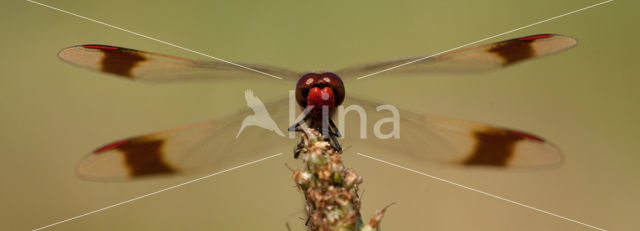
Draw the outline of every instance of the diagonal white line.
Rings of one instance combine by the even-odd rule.
[[[358,80],[365,78],[384,72],[397,68],[417,62],[454,50],[462,48],[484,41],[497,37],[517,31],[523,29],[530,27],[566,16],[572,14],[594,7],[614,1],[612,0],[608,0],[603,2],[592,5],[576,10],[560,15],[553,17],[511,30],[498,34],[482,39],[469,43],[434,54],[420,58],[401,64],[384,69],[373,73],[369,74],[356,78]]]
[[[122,31],[138,36],[152,40],[167,45],[187,51],[219,61],[259,73],[278,79],[282,79],[282,78],[271,74],[248,67],[235,63],[222,59],[209,55],[174,44],[132,31],[100,21],[93,19],[80,15],[64,10],[47,5],[42,3],[30,0],[26,0],[26,1],[42,6],[64,13],[74,16],[103,25]]]
[[[605,231],[607,230],[591,225],[569,218],[550,212],[540,209],[518,202],[486,192],[473,188],[438,177],[422,172],[405,167],[389,162],[370,156],[361,153],[357,153],[358,155],[366,157],[386,164],[406,170],[420,175],[426,176],[433,179],[450,184],[472,191],[491,197],[511,203],[517,205],[527,208],[559,218],[572,222],[586,226],[598,230]]]
[[[243,167],[265,160],[266,160],[280,155],[284,153],[279,153],[253,161],[231,168],[218,172],[214,173],[201,177],[176,185],[169,187],[150,193],[140,196],[121,202],[102,208],[73,217],[67,219],[34,229],[31,231],[36,231],[44,229],[60,224],[83,217],[92,214],[99,212],[128,203],[169,190],[173,189],[192,183],[214,176]]]

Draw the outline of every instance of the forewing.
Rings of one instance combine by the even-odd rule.
[[[79,45],[63,49],[58,54],[59,58],[74,65],[90,69],[112,74],[132,80],[157,81],[155,82],[200,79],[228,79],[235,80],[239,79],[264,78],[273,78],[262,73],[246,69],[249,68],[283,78],[292,81],[297,81],[299,74],[294,72],[278,68],[249,64],[237,64],[243,67],[220,61],[199,61],[178,57],[107,45]]]
[[[393,74],[408,74],[451,73],[463,73],[488,71],[518,63],[522,61],[554,54],[576,46],[577,41],[569,36],[550,34],[540,34],[508,40],[489,44],[455,50],[430,57],[426,55],[424,56],[408,57],[361,65],[341,70],[336,73],[344,79],[351,79],[378,72],[401,65],[403,66],[386,71],[384,73]]]
[[[280,136],[274,132],[257,126],[246,126],[236,139],[245,118],[254,114],[248,109],[220,119],[129,138],[111,143],[97,149],[82,160],[77,170],[80,177],[92,180],[123,180],[148,176],[179,173],[205,168],[210,171],[218,171],[230,168],[280,152],[288,153],[296,143],[292,140]],[[287,111],[287,100],[279,100],[267,105],[271,118],[280,126],[279,130],[285,129],[288,122]]]
[[[472,122],[438,117],[416,113],[406,110],[398,109],[399,119],[399,138],[391,137],[384,139],[379,138],[391,134],[393,122],[383,122],[379,127],[381,136],[375,136],[376,123],[384,119],[394,117],[391,111],[383,109],[377,111],[378,104],[358,98],[348,97],[345,101],[345,107],[352,105],[359,105],[366,111],[366,125],[367,139],[360,139],[360,117],[352,111],[345,114],[344,127],[343,131],[345,138],[341,140],[343,145],[352,147],[356,152],[363,149],[374,150],[373,153],[364,153],[385,159],[390,159],[400,157],[411,162],[419,161],[432,162],[439,162],[467,166],[493,166],[497,167],[518,166],[546,166],[559,164],[563,161],[561,151],[552,144],[537,136],[520,131]],[[337,117],[338,124],[342,122],[339,111]]]

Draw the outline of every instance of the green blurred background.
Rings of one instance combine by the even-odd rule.
[[[637,29],[638,3],[620,0],[491,40],[493,41],[539,33],[557,33],[577,37],[580,46],[567,52],[495,72],[457,77],[393,78],[386,76],[372,77],[347,87],[347,91],[376,98],[421,112],[512,127],[542,135],[563,149],[566,163],[556,168],[530,170],[465,169],[435,164],[409,167],[611,231],[639,227],[640,193],[639,169],[640,129]],[[3,149],[0,161],[0,230],[30,230],[193,179],[199,174],[120,183],[88,182],[75,177],[75,166],[85,153],[111,140],[215,118],[245,107],[243,92],[248,87],[266,101],[282,94],[282,83],[266,80],[244,83],[193,82],[172,84],[147,84],[132,82],[70,66],[57,59],[56,54],[63,47],[97,42],[199,59],[207,58],[24,1],[4,1],[0,10],[2,37],[0,92],[0,145]],[[599,1],[285,1],[99,1],[43,1],[41,2],[227,60],[273,65],[296,70],[332,70],[359,63],[397,57],[435,53],[593,4]],[[264,154],[284,151],[285,155],[49,228],[46,230],[286,230],[286,221],[296,230],[303,229],[303,201],[284,163],[297,168],[300,164],[291,158],[290,147],[275,147]],[[363,176],[362,211],[366,220],[378,209],[395,202],[382,221],[383,230],[589,230],[593,229],[357,156],[347,151],[344,155],[347,163]]]

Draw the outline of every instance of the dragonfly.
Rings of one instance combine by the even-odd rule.
[[[263,157],[268,148],[285,148],[289,151],[293,142],[280,132],[278,127],[267,129],[257,126],[244,126],[245,118],[262,113],[268,113],[275,124],[289,130],[303,124],[318,128],[319,108],[326,108],[331,118],[335,118],[340,110],[355,105],[366,112],[381,112],[382,103],[348,94],[346,90],[359,77],[367,74],[385,71],[391,76],[411,76],[417,79],[430,74],[451,73],[478,73],[504,68],[521,62],[562,52],[578,45],[573,37],[555,34],[537,34],[483,45],[459,49],[432,56],[414,56],[352,66],[333,72],[314,72],[302,73],[269,66],[208,60],[202,61],[108,45],[79,45],[66,48],[57,53],[60,59],[73,65],[110,74],[128,80],[146,82],[168,82],[196,79],[206,79],[223,84],[225,80],[251,81],[264,77],[263,72],[282,77],[281,83],[296,87],[295,94],[264,104],[249,91],[245,92],[246,99],[256,101],[261,107],[249,104],[250,108],[212,120],[152,133],[131,137],[106,144],[86,155],[77,167],[77,174],[84,179],[103,181],[137,179],[151,176],[181,173],[204,168],[226,168]],[[412,161],[445,163],[460,166],[521,167],[557,165],[563,161],[562,153],[556,145],[536,135],[514,129],[463,120],[446,118],[417,112],[403,108],[397,108],[393,114],[399,117],[400,128],[393,137],[365,138],[358,132],[362,127],[383,129],[380,121],[388,121],[388,113],[366,113],[366,119],[343,113],[336,126],[331,119],[329,137],[335,148],[340,148],[340,142],[351,145],[350,149],[361,147],[373,148],[381,155],[401,156]],[[300,111],[314,106],[303,119],[292,125],[290,108],[295,107]]]

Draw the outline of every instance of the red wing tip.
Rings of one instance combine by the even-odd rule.
[[[104,50],[104,49],[111,50],[115,50],[120,48],[117,47],[101,45],[82,45],[82,47],[92,49],[97,49]]]
[[[517,39],[523,41],[528,40],[533,40],[537,39],[546,38],[554,36],[553,34],[538,34],[540,35],[536,35],[525,37],[524,37]]]
[[[544,143],[545,141],[545,140],[539,137],[529,134],[521,132],[515,131],[510,131],[510,134],[515,136],[529,140],[536,141],[534,142]]]
[[[121,140],[119,141],[105,145],[97,149],[92,153],[97,154],[116,148],[125,144],[128,143],[129,140]]]

